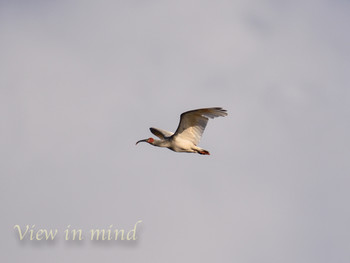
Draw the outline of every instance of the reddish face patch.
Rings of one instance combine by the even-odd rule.
[[[154,139],[152,138],[150,138],[146,141],[149,143],[155,142],[154,141]]]

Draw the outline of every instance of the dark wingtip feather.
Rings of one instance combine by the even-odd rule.
[[[214,109],[219,111],[224,114],[223,115],[223,116],[227,116],[228,115],[227,110],[222,108],[223,107],[214,107],[210,109]]]

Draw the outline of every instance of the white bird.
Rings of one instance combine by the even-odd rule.
[[[183,152],[198,153],[204,155],[209,155],[209,152],[197,146],[200,140],[209,119],[208,118],[222,117],[227,116],[227,111],[219,107],[215,107],[213,108],[206,108],[193,110],[182,113],[180,117],[180,122],[177,129],[174,133],[160,129],[154,128],[150,128],[150,131],[161,140],[151,138],[140,140],[136,143],[136,145],[141,142],[146,142],[154,146],[165,147],[176,152]]]

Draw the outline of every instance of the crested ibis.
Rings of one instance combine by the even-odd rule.
[[[181,114],[179,124],[175,133],[156,128],[150,128],[150,131],[160,139],[155,139],[151,138],[140,140],[136,143],[136,145],[141,142],[146,142],[154,146],[165,147],[176,152],[181,152],[198,153],[204,155],[209,155],[209,152],[197,146],[200,140],[209,119],[209,118],[222,117],[227,116],[227,111],[219,107],[214,107],[212,108],[205,108],[188,111]]]

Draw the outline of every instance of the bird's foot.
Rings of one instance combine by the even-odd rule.
[[[203,155],[210,155],[210,153],[209,152],[205,150],[202,150],[197,152],[200,154]]]

